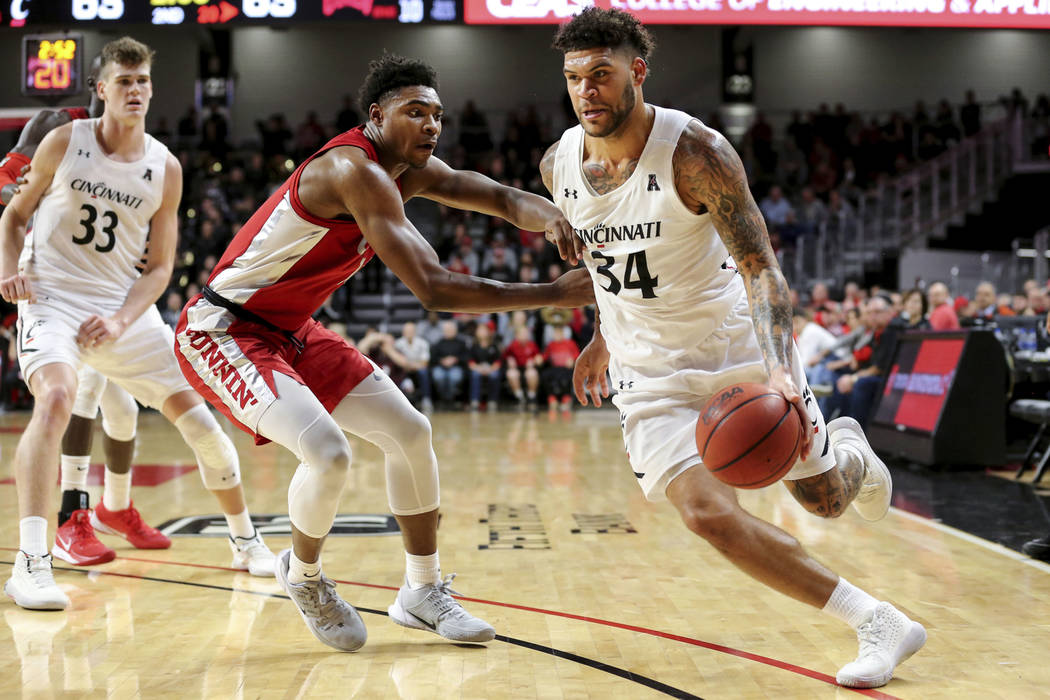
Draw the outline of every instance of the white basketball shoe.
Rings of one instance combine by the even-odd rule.
[[[443,581],[416,589],[409,587],[407,582],[400,588],[396,600],[388,609],[388,614],[393,621],[402,626],[429,631],[453,641],[466,642],[487,642],[495,638],[495,630],[491,625],[467,612],[452,594],[460,595],[449,587],[456,574],[452,574]]]
[[[257,530],[251,538],[229,537],[229,543],[233,556],[231,567],[239,570],[248,571],[252,576],[267,577],[273,577],[275,573],[275,556],[265,544]]]
[[[858,688],[872,688],[884,686],[893,676],[894,668],[921,649],[928,637],[924,628],[920,623],[911,620],[888,602],[879,602],[871,620],[861,625],[857,630],[859,651],[857,659],[847,664],[838,671],[836,681],[841,685]]]
[[[828,422],[827,426],[832,444],[836,446],[840,444],[846,445],[861,453],[864,465],[864,475],[861,488],[852,502],[853,506],[864,520],[875,521],[882,519],[888,511],[892,496],[892,477],[884,462],[879,458],[871,447],[859,423],[851,417],[840,417]]]
[[[21,550],[16,553],[11,576],[5,584],[4,592],[23,608],[37,610],[64,610],[70,605],[69,599],[53,580],[52,555],[28,555]]]

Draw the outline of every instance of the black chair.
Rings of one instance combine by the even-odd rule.
[[[1032,483],[1039,483],[1050,463],[1050,439],[1044,441],[1050,420],[1050,401],[1034,399],[1019,399],[1010,404],[1009,411],[1016,418],[1038,425],[1036,434],[1029,446],[1019,468],[1014,476],[1019,479],[1029,466],[1038,451],[1040,456]]]

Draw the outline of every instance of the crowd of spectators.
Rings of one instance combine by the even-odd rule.
[[[739,149],[775,246],[786,244],[831,217],[850,217],[856,193],[981,129],[982,111],[970,92],[958,109],[943,99],[932,112],[920,101],[908,117],[896,112],[881,120],[825,104],[808,114],[796,113],[783,130],[774,129],[760,112]],[[234,234],[303,160],[331,137],[358,124],[362,117],[348,95],[328,122],[312,111],[294,127],[278,112],[256,122],[254,134],[233,135],[223,109],[210,107],[202,115],[192,106],[171,125],[163,114],[150,124],[151,133],[171,148],[181,164],[184,178],[179,251],[171,284],[158,304],[165,319],[173,325],[185,301],[198,293]],[[539,313],[452,318],[443,339],[435,321],[424,321],[418,331],[380,327],[356,340],[371,353],[386,357],[390,371],[404,374],[400,381],[422,404],[494,406],[504,397],[527,406],[543,399],[568,407],[567,371],[590,336],[588,315],[580,313],[552,324]],[[505,184],[546,196],[539,170],[540,158],[562,128],[575,122],[569,105],[548,115],[532,104],[506,114],[501,135],[492,130],[487,113],[470,100],[453,117],[440,154],[454,167],[475,169]],[[545,282],[564,274],[566,267],[541,234],[519,230],[503,220],[433,205],[429,215],[416,223],[449,269],[505,281]],[[1050,100],[1041,95],[1032,107],[1018,91],[1005,100],[1010,108],[1036,117],[1036,137],[1045,139],[1050,131]],[[344,329],[353,320],[354,305],[346,287],[333,295],[318,314],[322,320]],[[374,261],[357,276],[356,284],[368,292],[381,292],[382,265]],[[17,365],[9,360],[4,364],[5,402],[18,404]],[[722,128],[716,115],[706,121],[716,129]],[[403,334],[394,341],[390,332],[398,330]]]
[[[864,289],[854,282],[847,283],[839,295],[832,296],[825,284],[816,284],[795,308],[793,328],[808,381],[818,396],[818,402],[826,419],[846,414],[865,426],[881,383],[891,364],[897,339],[901,332],[919,330],[947,331],[970,326],[994,326],[1002,316],[1033,316],[1033,327],[1041,325],[1050,310],[1050,292],[1034,280],[1028,280],[1019,293],[999,293],[993,283],[985,281],[978,284],[971,295],[952,295],[944,282],[934,282],[923,289],[914,288],[901,292],[876,288]],[[1003,343],[1009,347],[1012,338],[1002,337]]]

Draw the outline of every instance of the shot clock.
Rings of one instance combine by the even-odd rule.
[[[22,70],[21,91],[23,95],[44,98],[60,98],[66,96],[79,94],[84,90],[83,75],[83,37],[78,34],[40,34],[24,36],[22,44]]]

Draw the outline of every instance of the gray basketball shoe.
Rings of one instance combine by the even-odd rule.
[[[488,642],[496,636],[492,626],[467,612],[452,595],[461,595],[449,588],[456,575],[451,573],[446,579],[437,584],[426,585],[418,589],[411,589],[406,582],[399,590],[396,600],[388,609],[389,617],[399,625],[432,632],[452,641],[465,642]]]
[[[367,638],[367,630],[358,612],[348,603],[340,598],[335,591],[336,584],[321,573],[317,574],[319,580],[295,584],[291,583],[288,578],[291,549],[284,549],[278,556],[275,571],[277,580],[295,604],[300,614],[315,637],[326,645],[344,651],[355,651],[364,645]]]

